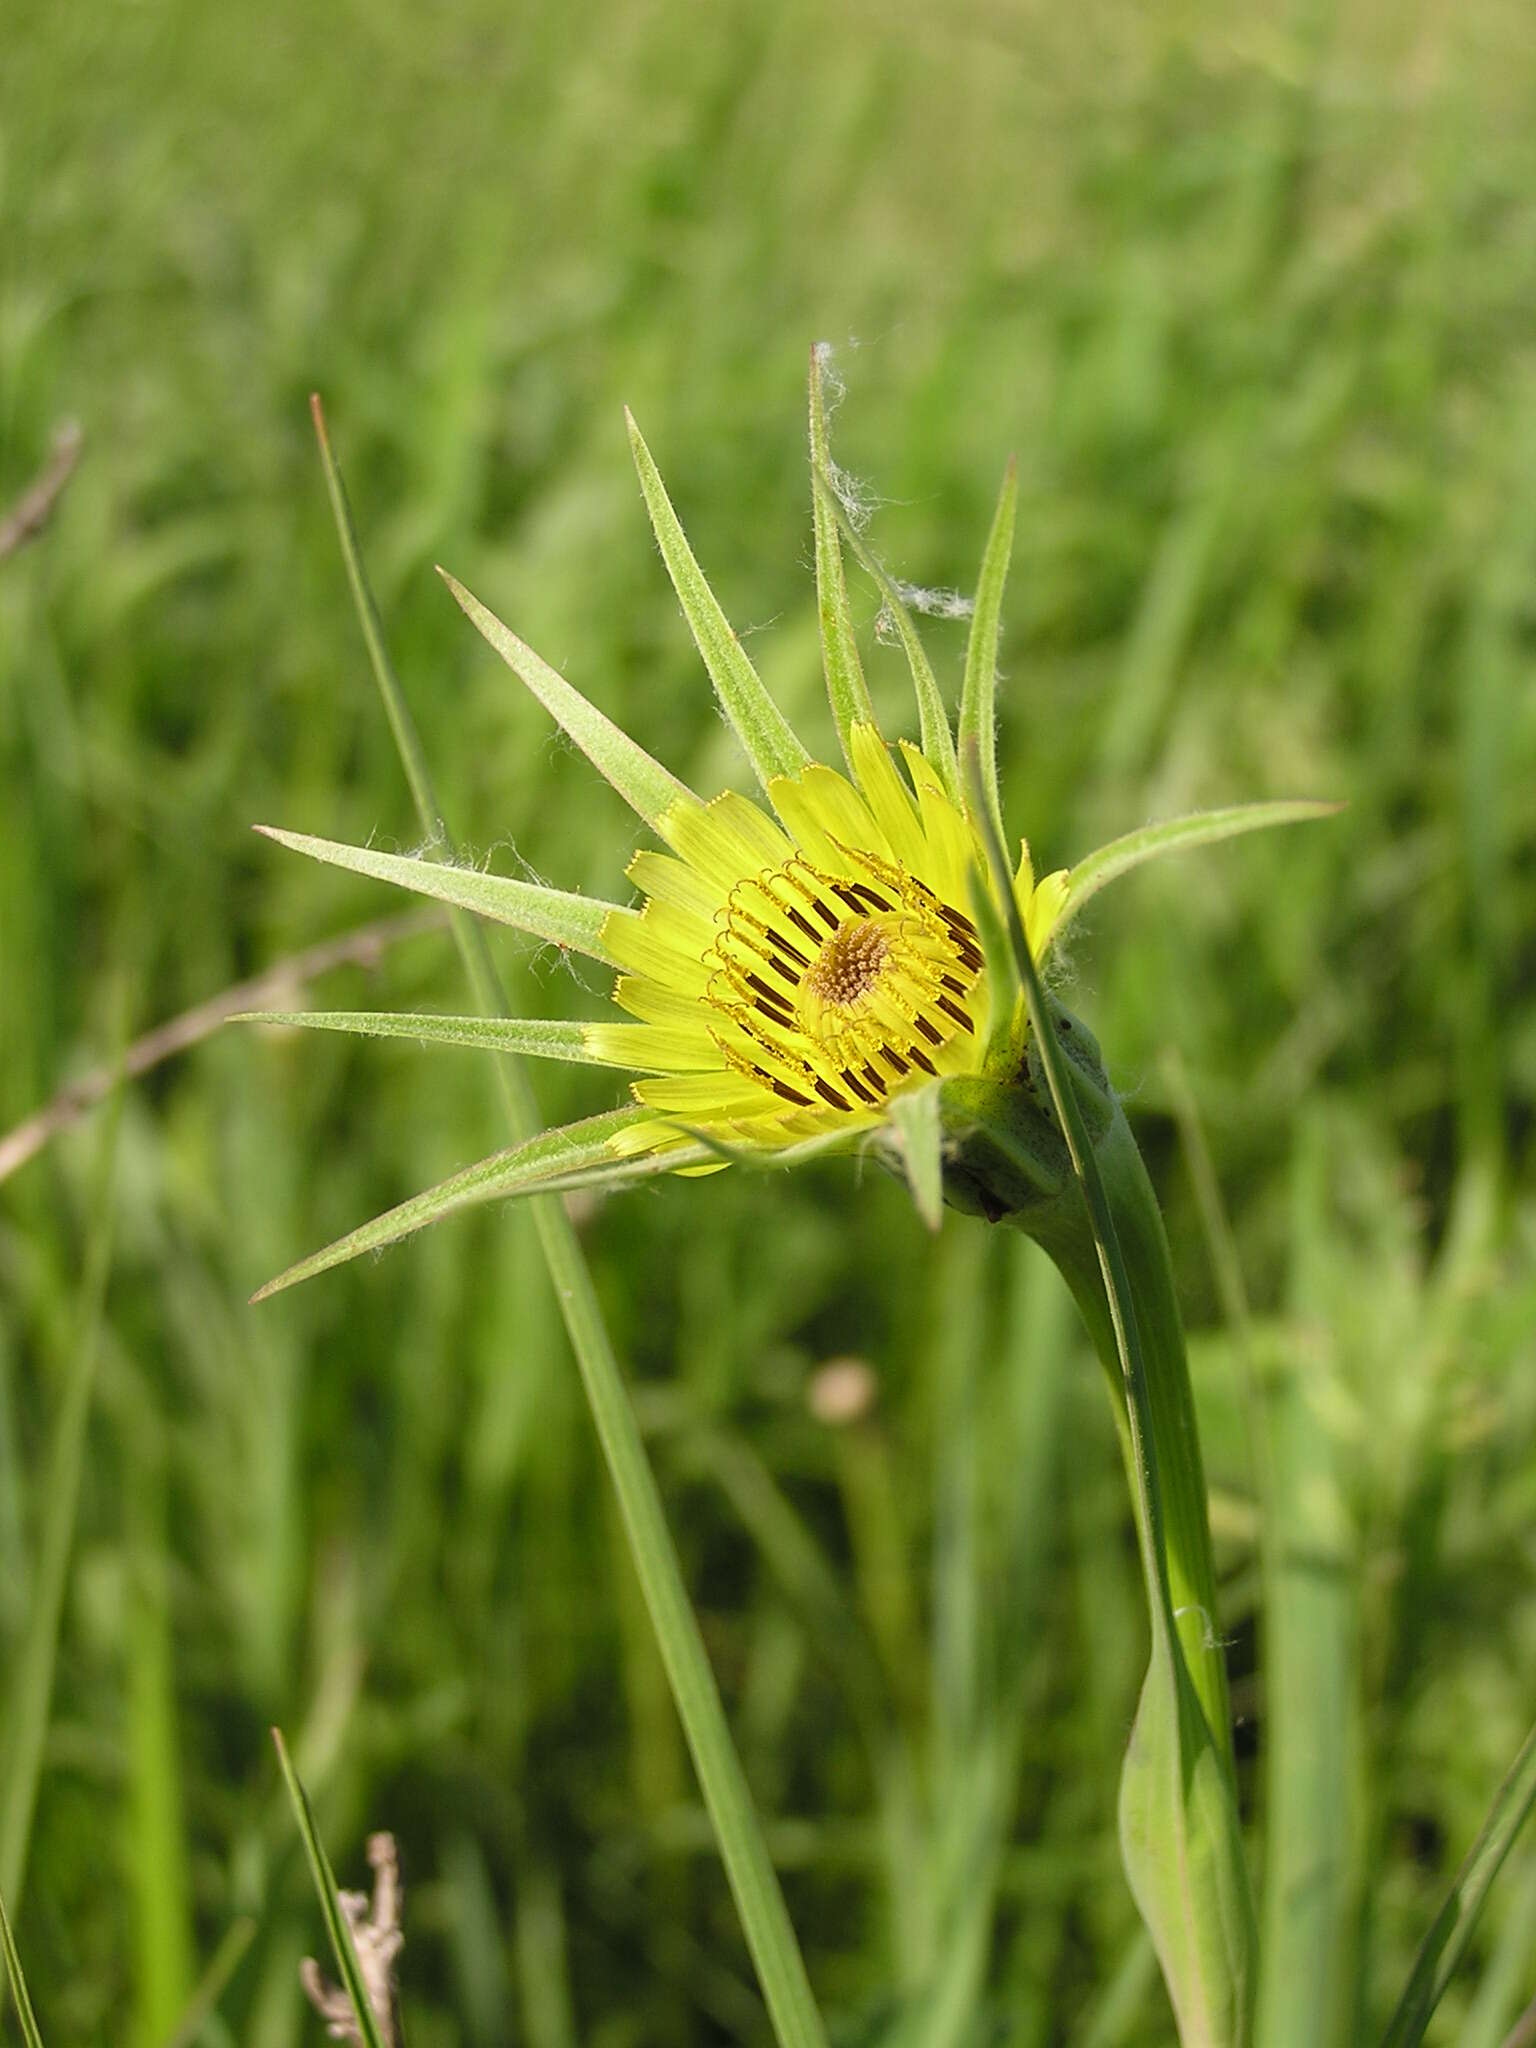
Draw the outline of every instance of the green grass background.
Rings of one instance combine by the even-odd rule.
[[[1102,901],[1073,947],[1073,1001],[1100,1036],[1167,1205],[1203,1407],[1255,1854],[1290,1828],[1325,1851],[1332,2041],[1369,2040],[1536,1704],[1536,323],[1536,45],[1520,5],[890,5],[481,4],[10,4],[0,54],[0,506],[25,486],[64,415],[84,427],[80,469],[47,532],[0,567],[0,1131],[133,1035],[299,948],[399,906],[252,837],[252,821],[409,848],[417,832],[349,607],[306,413],[322,389],[401,671],[458,835],[504,870],[613,894],[633,838],[624,811],[466,627],[430,570],[439,559],[696,787],[744,783],[646,530],[619,413],[632,404],[719,594],[808,742],[831,747],[816,658],[803,405],[809,343],[838,345],[837,455],[879,495],[872,538],[895,572],[932,587],[971,581],[1005,455],[1020,454],[1019,540],[1005,623],[1001,744],[1009,822],[1052,867],[1155,815],[1267,795],[1347,798],[1339,818],[1150,871]],[[474,1054],[226,1032],[70,1131],[0,1188],[0,1868],[48,2042],[167,2043],[224,1931],[246,1914],[258,1929],[200,2040],[263,2048],[319,2037],[294,1972],[321,1932],[265,1731],[290,1732],[344,1881],[361,1882],[366,1831],[396,1831],[408,1879],[407,2029],[418,2048],[768,2039],[532,1235],[515,1211],[475,1214],[256,1311],[245,1295],[293,1257],[501,1141],[491,1078]],[[839,2042],[1165,2044],[1173,2032],[1118,1871],[1113,1787],[1145,1652],[1126,1502],[1103,1391],[1054,1275],[1023,1248],[956,1217],[930,1242],[894,1184],[841,1167],[670,1186],[583,1209],[583,1232],[817,1988]],[[1518,1850],[1432,2039],[1495,2048],[1536,1989],[1536,1850]],[[451,944],[428,933],[319,985],[326,1005],[463,1006]],[[1170,1047],[1200,1108],[1252,1305],[1234,1328],[1191,1188]],[[526,1014],[598,1014],[603,984],[503,937],[496,949]],[[1287,1538],[1273,1665],[1260,1626],[1255,1409]],[[874,1406],[852,1425],[817,1419],[816,1372],[850,1353],[874,1368]],[[606,1076],[537,1071],[551,1121],[607,1105]],[[1276,1805],[1265,1763],[1293,1711],[1302,1790]],[[873,685],[892,726],[912,726],[896,654],[873,649]],[[953,682],[964,628],[936,622],[929,645]]]

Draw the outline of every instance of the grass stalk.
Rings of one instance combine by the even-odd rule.
[[[352,1935],[341,1905],[336,1882],[303,1784],[293,1764],[280,1729],[273,1728],[272,1737],[320,1902],[341,1983],[348,1995],[361,2048],[389,2048],[368,1992]]]
[[[536,1197],[529,1204],[618,1501],[631,1552],[779,2048],[825,2048],[825,2033],[762,1829],[730,1732],[630,1400],[601,1315],[583,1252],[561,1201]],[[423,829],[447,859],[454,851],[418,734],[391,664],[342,481],[317,397],[312,402],[315,427],[347,572],[374,675]],[[485,1016],[505,1016],[508,1008],[483,932],[464,912],[455,912],[451,926],[477,1006]],[[539,1129],[536,1105],[522,1071],[510,1058],[495,1061],[506,1116],[515,1141]]]

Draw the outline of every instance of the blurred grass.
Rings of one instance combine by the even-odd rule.
[[[1533,1104],[1536,1100],[1536,340],[1536,59],[1522,9],[1354,6],[894,10],[624,5],[338,9],[52,8],[17,0],[0,69],[0,507],[38,470],[61,417],[82,422],[82,462],[48,530],[0,572],[0,1130],[117,1047],[112,988],[127,975],[140,1027],[387,905],[362,883],[274,856],[250,821],[409,848],[417,835],[353,629],[306,414],[324,390],[404,682],[451,816],[502,868],[611,893],[631,841],[621,809],[473,638],[429,572],[438,558],[695,785],[743,782],[646,531],[619,410],[632,404],[704,565],[769,681],[818,752],[831,743],[816,670],[803,380],[811,340],[840,344],[836,456],[882,494],[873,543],[905,578],[968,587],[1006,452],[1020,453],[1019,539],[1004,622],[1001,758],[1010,822],[1051,866],[1152,815],[1248,796],[1345,796],[1341,818],[1139,878],[1077,939],[1078,1003],[1106,1047],[1165,1197],[1194,1338],[1255,1820],[1267,1726],[1240,1337],[1222,1317],[1158,1055],[1181,1048],[1248,1282],[1254,1351],[1332,1469],[1355,1646],[1357,1967],[1340,2041],[1384,2022],[1424,1928],[1530,1718],[1536,1643]],[[763,2021],[612,1523],[571,1364],[525,1231],[477,1215],[255,1313],[243,1297],[288,1260],[493,1143],[491,1082],[472,1055],[224,1035],[127,1096],[118,1146],[115,1245],[18,1938],[47,2040],[162,2033],[230,1923],[254,1910],[261,1929],[200,2038],[282,2048],[306,2027],[293,1966],[318,1933],[263,1743],[284,1722],[347,1880],[371,1826],[399,1834],[407,1872],[406,2026],[414,2042],[763,2040]],[[1103,1397],[1049,1279],[954,1220],[934,1253],[896,1189],[831,1172],[639,1194],[588,1213],[582,1229],[812,1967],[839,2039],[1166,2041],[1113,1845],[1113,1781],[1142,1658],[1125,1509]],[[87,1286],[99,1128],[81,1127],[0,1187],[0,1705],[36,1616],[54,1443]],[[1431,2039],[1497,2043],[1531,1995],[1529,1851],[1520,1852]],[[452,1007],[454,965],[426,935],[326,984],[325,1001]],[[593,1014],[602,986],[498,941],[521,1009]],[[818,1366],[850,1352],[875,1366],[873,1409],[835,1426],[808,1403]],[[874,599],[853,573],[872,691],[893,722],[907,714],[900,650],[871,647]],[[550,1119],[604,1105],[600,1078],[538,1074]],[[928,643],[953,693],[963,641],[936,623]]]

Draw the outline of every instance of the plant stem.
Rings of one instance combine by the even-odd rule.
[[[1175,1624],[1195,1688],[1228,1772],[1233,1772],[1228,1683],[1219,1632],[1205,1480],[1183,1334],[1166,1236],[1156,1198],[1122,1108],[1115,1101],[1109,1123],[1095,1148],[1137,1309],[1159,1486],[1170,1595]],[[1016,1219],[1048,1251],[1070,1287],[1104,1367],[1138,1517],[1142,1512],[1127,1414],[1125,1384],[1098,1251],[1085,1206],[1074,1183],[1058,1201]]]

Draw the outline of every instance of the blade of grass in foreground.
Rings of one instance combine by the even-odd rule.
[[[387,2048],[378,2019],[369,2000],[352,1936],[341,1908],[335,1878],[319,1836],[308,1797],[289,1756],[281,1731],[273,1728],[272,1737],[316,1887],[341,1982],[348,1995],[363,2048]]]
[[[1498,1793],[1481,1830],[1419,1950],[1411,1976],[1382,2041],[1382,2048],[1417,2048],[1446,1987],[1467,1950],[1491,1886],[1536,1800],[1536,1730],[1533,1726]]]
[[[2,1897],[0,1897],[0,1946],[3,1950],[6,1977],[17,2012],[25,2048],[42,2048],[42,2043],[18,1953]]]
[[[825,2048],[825,2034],[755,1808],[730,1733],[636,1421],[574,1230],[559,1200],[544,1196],[532,1201],[535,1222],[616,1493],[637,1571],[776,2038],[783,2048]],[[374,672],[424,829],[446,848],[450,845],[417,732],[388,657],[343,486],[316,397],[314,420],[344,558]],[[453,929],[478,1006],[488,1016],[507,1014],[504,997],[482,931],[460,911]],[[536,1106],[520,1068],[507,1058],[495,1061],[514,1140],[523,1140],[538,1127]]]

